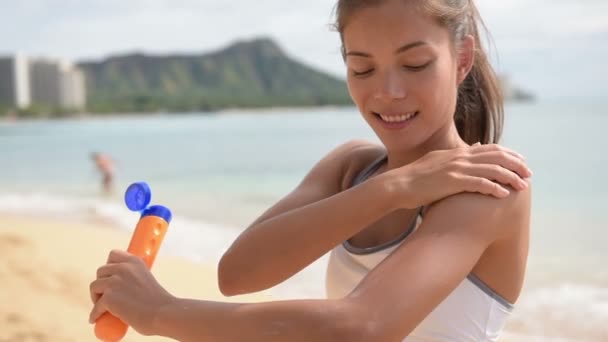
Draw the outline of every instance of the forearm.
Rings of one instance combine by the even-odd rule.
[[[262,290],[273,286],[294,274],[342,242],[385,215],[394,209],[390,189],[387,189],[385,180],[380,175],[358,186],[325,199],[281,214],[258,224],[240,237],[222,259],[220,266],[220,280],[229,283],[230,295]]]
[[[354,335],[358,339],[364,336],[361,330],[362,324],[356,324],[357,312],[344,300],[316,300],[282,301],[265,303],[245,304],[224,303],[183,299],[176,299],[173,303],[161,309],[154,321],[153,334],[171,338],[184,342],[225,341],[295,341],[353,341]]]

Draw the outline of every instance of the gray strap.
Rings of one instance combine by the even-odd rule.
[[[361,183],[367,179],[382,166],[386,161],[388,157],[387,155],[383,155],[375,160],[369,165],[360,172],[353,180],[351,186],[355,186]]]
[[[351,245],[349,241],[347,240],[343,242],[343,247],[349,252],[353,254],[360,255],[365,255],[375,253],[389,248],[394,246],[398,244],[407,238],[411,234],[416,230],[417,225],[419,216],[421,217],[421,214],[424,207],[420,207],[417,213],[406,230],[396,238],[392,240],[386,242],[379,245],[366,248],[361,248]]]
[[[371,254],[391,247],[399,243],[409,236],[415,229],[417,225],[418,217],[422,217],[422,214],[424,207],[420,207],[407,229],[395,239],[387,242],[380,245],[367,248],[358,248],[350,244],[347,240],[343,242],[343,246],[348,252],[359,255]],[[355,186],[361,183],[370,177],[375,172],[387,161],[388,157],[387,155],[383,155],[375,160],[368,166],[361,171],[354,179],[351,186]]]

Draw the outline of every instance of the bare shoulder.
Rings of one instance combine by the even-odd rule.
[[[349,188],[352,181],[356,175],[378,158],[386,154],[386,150],[382,145],[363,139],[353,139],[340,146],[341,154],[343,162],[341,185],[342,190]]]
[[[312,168],[299,184],[298,189],[312,188],[324,188],[326,193],[331,194],[339,192],[344,189],[344,185],[349,179],[359,166],[376,158],[382,153],[384,147],[366,140],[359,139],[348,141],[337,146],[320,159]]]
[[[425,221],[430,220],[436,222],[433,226],[438,230],[445,229],[452,230],[456,228],[460,231],[474,234],[491,242],[507,238],[521,230],[528,228],[531,206],[532,186],[530,180],[526,180],[529,188],[519,191],[509,188],[510,195],[501,199],[477,193],[460,193],[446,198],[432,204],[425,212]]]
[[[383,146],[368,140],[362,139],[353,139],[343,143],[330,152],[330,155],[340,156],[345,162],[353,164],[353,163],[370,161],[387,152]]]
[[[255,220],[251,225],[252,226],[269,218],[288,211],[332,196],[344,190],[344,186],[352,177],[357,167],[378,157],[382,152],[383,147],[365,140],[351,140],[336,147],[320,159],[308,172],[296,187],[296,188],[284,197]]]
[[[339,145],[329,152],[317,163],[303,180],[302,184],[318,183],[320,179],[325,179],[335,181],[338,188],[337,191],[342,191],[349,187],[353,178],[364,168],[382,155],[386,153],[385,149],[382,145],[363,139],[353,139]]]

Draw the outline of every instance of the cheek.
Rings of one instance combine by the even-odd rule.
[[[364,82],[361,82],[357,80],[353,80],[350,76],[347,78],[347,82],[348,90],[350,94],[353,101],[357,107],[362,108],[366,98],[368,97],[369,87],[366,87]]]
[[[438,65],[428,76],[425,81],[420,83],[419,94],[424,97],[426,105],[432,107],[433,111],[438,114],[444,114],[440,116],[442,117],[445,115],[452,115],[455,109],[457,92],[456,77],[456,71],[449,65]]]

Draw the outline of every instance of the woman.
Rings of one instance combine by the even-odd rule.
[[[220,290],[228,296],[266,289],[285,280],[327,252],[332,250],[327,273],[328,300],[300,300],[250,304],[232,304],[175,298],[164,290],[136,257],[114,250],[90,287],[95,305],[90,317],[92,322],[107,310],[125,321],[142,334],[165,336],[184,341],[496,341],[521,288],[527,259],[530,200],[528,179],[532,175],[519,154],[493,144],[501,135],[502,105],[495,77],[481,47],[477,27],[479,18],[472,0],[389,0],[381,1],[339,0],[337,7],[337,27],[342,39],[350,93],[361,114],[382,141],[382,146],[354,140],[336,148],[316,164],[297,188],[257,219],[234,243],[219,263]]]

